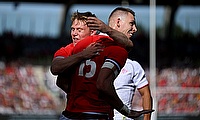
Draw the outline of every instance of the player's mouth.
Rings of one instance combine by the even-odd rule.
[[[75,38],[73,38],[74,43],[78,43],[80,40],[81,39]]]
[[[131,38],[134,34],[133,32],[129,31],[128,34]]]

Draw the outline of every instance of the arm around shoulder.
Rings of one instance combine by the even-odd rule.
[[[85,58],[81,52],[76,54],[75,54],[68,57],[57,57],[53,59],[50,70],[52,71],[50,72],[54,75],[57,75],[61,73],[65,70],[70,68],[72,66],[76,64]]]

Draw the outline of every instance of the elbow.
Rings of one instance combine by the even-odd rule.
[[[60,59],[53,59],[52,63],[50,67],[50,70],[53,75],[57,75],[61,73],[61,71],[60,67],[61,67],[60,63]]]
[[[129,52],[133,47],[134,45],[132,41],[130,40],[128,41],[130,41],[126,46],[126,48]]]
[[[106,91],[106,88],[103,82],[97,81],[96,86],[99,91],[104,92]]]
[[[106,93],[110,90],[109,87],[110,89],[109,83],[99,82],[97,82],[96,85],[97,89],[101,92]]]
[[[131,42],[131,47],[135,46],[134,45],[132,41]]]
[[[104,91],[103,86],[103,84],[99,82],[98,83],[97,81],[96,86],[99,91]]]
[[[129,39],[130,43],[126,46],[129,48],[133,48],[133,46],[134,46],[132,41],[130,40]]]
[[[50,70],[53,75],[58,75],[59,74],[57,70],[56,71],[56,67],[52,66],[51,65]]]

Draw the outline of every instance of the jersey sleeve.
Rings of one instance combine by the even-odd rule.
[[[123,48],[119,46],[109,46],[111,47],[107,47],[108,54],[106,60],[107,61],[113,62],[117,67],[120,72],[121,69],[124,65],[128,56],[128,52]]]
[[[136,61],[132,61],[131,63],[133,67],[134,74],[133,78],[132,78],[134,83],[135,83],[137,89],[140,89],[147,85],[148,85],[148,81],[146,77],[145,72],[141,65]]]

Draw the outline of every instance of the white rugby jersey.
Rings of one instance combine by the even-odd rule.
[[[123,68],[121,69],[120,73],[115,80],[114,83],[115,88],[117,93],[119,97],[123,102],[124,104],[128,106],[129,109],[131,109],[132,103],[132,101],[136,88],[139,89],[147,85],[148,83],[148,81],[145,75],[144,69],[141,66],[137,61],[133,61],[129,59],[127,59],[125,64]],[[131,118],[125,117],[116,110],[114,110],[114,120],[132,120]]]

